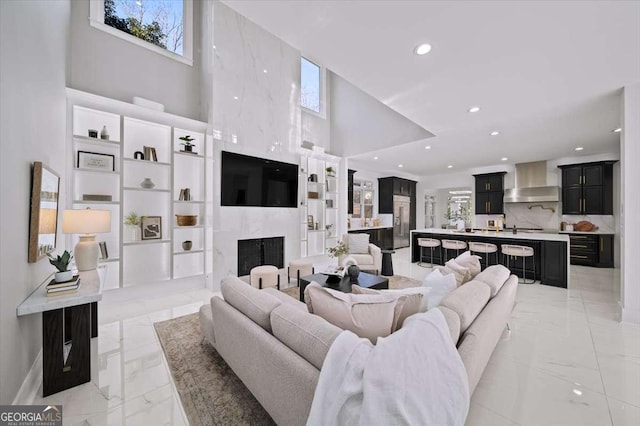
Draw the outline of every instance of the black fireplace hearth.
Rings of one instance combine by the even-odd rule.
[[[284,268],[284,237],[272,237],[268,238],[260,238],[254,239],[238,240],[238,276],[248,275],[253,267],[264,265],[272,265],[280,269]]]

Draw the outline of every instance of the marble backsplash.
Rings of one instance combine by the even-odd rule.
[[[541,228],[547,230],[559,230],[562,221],[572,224],[584,220],[594,223],[598,228],[599,231],[610,233],[616,233],[615,217],[612,215],[561,215],[561,203],[547,202],[545,203],[510,203],[504,205],[505,217],[505,222],[507,227],[515,226],[519,228]],[[491,219],[495,220],[498,216],[494,215],[475,215],[475,228],[486,228],[487,220]]]

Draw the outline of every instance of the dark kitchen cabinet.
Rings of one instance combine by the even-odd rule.
[[[608,215],[613,214],[613,165],[615,161],[600,162],[563,166],[559,166],[562,171],[562,213],[579,215],[586,214]]]
[[[348,214],[353,214],[353,195],[354,179],[354,175],[357,171],[349,169],[348,172]]]
[[[370,243],[375,245],[384,250],[386,249],[390,250],[393,249],[393,228],[389,227],[389,228],[366,229],[352,230],[348,231],[348,233],[365,233],[370,236],[369,241]]]
[[[475,214],[504,214],[504,209],[503,201],[504,193],[504,176],[505,172],[494,173],[478,175],[474,175],[475,179]]]
[[[407,179],[395,177],[387,177],[383,178],[379,178],[378,193],[379,198],[378,207],[379,214],[394,214],[394,195],[410,197],[410,216],[409,229],[412,230],[416,228],[416,199],[417,195],[416,182]],[[394,217],[394,224],[396,222]]]
[[[560,287],[566,287],[567,265],[566,261],[567,255],[567,246],[565,242],[551,241],[543,241],[541,249],[541,281],[548,285]]]
[[[597,235],[583,234],[569,234],[570,242],[570,264],[596,267],[609,268],[613,267],[614,259],[614,234],[601,234]]]

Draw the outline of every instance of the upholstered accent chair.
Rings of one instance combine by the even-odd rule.
[[[342,265],[346,257],[352,257],[357,263],[360,270],[373,273],[377,275],[380,273],[382,266],[382,256],[381,249],[377,246],[368,242],[369,235],[365,233],[354,233],[350,234],[344,234],[342,241],[349,249],[349,253],[345,255],[340,256],[338,260],[339,264]],[[366,245],[364,240],[364,239],[366,239]]]

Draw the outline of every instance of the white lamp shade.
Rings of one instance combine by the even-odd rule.
[[[63,215],[62,228],[62,232],[66,234],[84,234],[107,233],[111,231],[111,212],[108,210],[95,210],[89,208],[81,210],[64,210]]]

